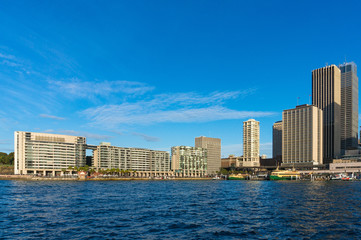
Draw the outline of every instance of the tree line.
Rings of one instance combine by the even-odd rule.
[[[9,153],[9,154],[2,152],[0,152],[0,164],[5,165],[13,165],[14,163],[14,152]]]

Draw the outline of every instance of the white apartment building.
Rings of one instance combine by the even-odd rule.
[[[160,172],[168,172],[170,169],[170,157],[168,152],[137,148],[129,148],[119,147],[113,146],[109,143],[102,142],[93,152],[93,166],[98,169],[110,169],[114,168],[117,169],[141,171]]]
[[[250,119],[244,122],[243,123],[243,167],[259,167],[260,165],[260,123],[254,119]]]
[[[306,104],[295,107],[297,108],[282,111],[283,113],[282,150],[282,166],[289,167],[296,166],[294,167],[310,166],[323,164],[323,111],[315,106]]]
[[[56,173],[60,175],[61,169],[67,168],[70,166],[85,166],[86,160],[86,138],[84,137],[64,135],[43,133],[16,131],[14,134],[14,146],[15,150],[14,157],[14,174],[20,174],[41,173],[45,175],[49,174],[54,176]]]
[[[203,148],[194,147],[186,146],[177,146],[173,147],[172,146],[171,168],[173,172],[177,175],[191,177],[199,177],[204,176],[207,172],[207,149]]]

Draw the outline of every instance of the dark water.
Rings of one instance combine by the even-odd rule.
[[[0,239],[7,239],[159,239],[324,239],[361,239],[361,182],[328,182],[218,181],[146,181],[62,182],[0,181]]]

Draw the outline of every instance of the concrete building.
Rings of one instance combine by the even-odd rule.
[[[341,71],[335,64],[321,68],[312,71],[312,104],[317,107],[323,110],[323,149],[324,163],[326,164],[331,163],[333,158],[339,158],[341,151],[341,128],[340,124],[341,108]]]
[[[222,158],[221,161],[221,168],[238,168],[243,166],[243,157],[238,157],[230,154],[228,158]]]
[[[284,110],[282,118],[283,120],[282,143],[283,148],[282,151],[282,166],[287,167],[314,167],[312,166],[323,164],[323,113],[321,109],[311,105],[306,104],[298,106],[294,109]]]
[[[14,134],[14,147],[15,151],[14,158],[14,174],[34,174],[39,173],[45,175],[60,175],[62,169],[66,169],[70,166],[74,166],[78,167],[85,166],[86,160],[86,138],[84,137],[64,135],[16,131]]]
[[[171,169],[176,175],[186,177],[199,177],[203,176],[207,174],[207,149],[203,148],[184,146],[176,146],[172,148],[171,155],[172,153],[171,162]]]
[[[340,122],[341,130],[341,153],[344,154],[346,150],[355,149],[358,147],[358,86],[357,67],[355,63],[351,62],[352,63],[345,63],[339,66],[341,73],[341,118]]]
[[[260,165],[260,126],[259,122],[253,119],[249,119],[248,121],[243,122],[243,167],[259,167]]]
[[[110,143],[106,143],[102,142],[93,152],[93,159],[94,167],[98,169],[109,169],[116,168],[114,169],[132,170],[144,172],[168,172],[170,169],[170,157],[168,152],[137,148],[128,148],[112,146]]]
[[[282,158],[282,127],[283,129],[282,121],[278,121],[274,123],[273,128],[272,148],[273,152],[273,160],[274,158],[277,162],[281,162]]]
[[[207,173],[208,175],[215,174],[220,170],[221,166],[221,139],[217,138],[213,138],[201,136],[202,137],[199,137],[195,138],[195,147],[198,148],[203,148],[207,149]]]

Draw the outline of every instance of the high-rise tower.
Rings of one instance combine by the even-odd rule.
[[[259,167],[260,165],[260,126],[259,122],[253,119],[249,119],[248,121],[243,122],[243,166],[246,167]]]
[[[312,105],[304,104],[306,105],[300,105],[293,109],[284,110],[283,112],[282,149],[282,166],[289,167],[295,166],[296,167],[312,167],[315,165],[323,164],[323,133],[322,135],[323,127],[323,118],[322,110]]]
[[[278,162],[280,162],[282,159],[282,132],[283,126],[282,121],[278,121],[274,123],[273,128],[273,138],[272,143],[273,155],[273,159],[274,159]]]
[[[199,137],[195,138],[195,147],[198,148],[202,148],[207,149],[207,174],[216,174],[219,170],[220,172],[221,164],[221,139],[217,138],[213,138],[201,136],[202,137]]]
[[[352,63],[345,63],[339,66],[341,73],[341,116],[340,114],[341,119],[340,123],[341,127],[341,151],[344,155],[344,150],[355,149],[358,147],[358,86],[357,67],[355,63],[351,62]]]
[[[323,148],[324,164],[331,163],[333,158],[340,156],[341,144],[340,114],[341,112],[341,71],[335,64],[321,68],[312,71],[312,104],[317,107],[323,110]]]

